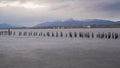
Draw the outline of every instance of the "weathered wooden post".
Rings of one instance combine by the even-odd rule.
[[[72,34],[73,33],[69,32],[69,37],[72,38]]]
[[[94,38],[94,33],[92,31],[92,38]]]
[[[38,34],[36,31],[35,35],[37,36]]]
[[[105,38],[104,37],[104,31],[101,35],[101,39]]]
[[[10,37],[10,27],[8,30],[8,34]]]
[[[41,36],[43,36],[43,33],[41,31]]]
[[[27,36],[27,32],[24,32],[23,35],[26,36]]]
[[[86,38],[90,38],[89,32],[86,33]]]
[[[56,32],[56,37],[58,37],[58,32]]]
[[[111,37],[111,32],[108,32],[108,39],[112,38]]]
[[[75,31],[74,33],[74,37],[76,38],[77,37],[77,33]]]
[[[39,33],[39,36],[41,36],[41,33]]]
[[[1,31],[1,35],[3,36],[3,31]]]
[[[115,37],[113,31],[112,34],[112,39],[116,38]]]
[[[23,35],[22,34],[22,32],[19,32],[19,36]]]
[[[81,32],[79,32],[79,36],[81,39],[82,35]]]
[[[16,34],[15,30],[13,33],[14,37]]]
[[[0,36],[2,36],[2,31],[0,31]]]
[[[46,36],[44,32],[43,36],[45,37]]]
[[[29,32],[29,36],[32,36],[34,34],[31,32]]]
[[[31,34],[29,31],[28,35],[30,36]]]
[[[52,37],[54,37],[54,33],[52,31]]]
[[[33,36],[36,36],[35,32],[33,32]]]
[[[101,38],[101,35],[99,31],[98,34],[98,38]]]
[[[1,30],[0,32],[0,37],[1,35]]]
[[[66,32],[66,37],[68,37],[67,33]]]
[[[108,35],[106,33],[104,34],[106,39],[108,38]]]
[[[88,38],[90,38],[90,33],[88,31]]]
[[[115,39],[118,39],[118,33],[115,33]]]
[[[48,31],[47,34],[48,38],[50,35],[50,33]]]
[[[63,37],[63,33],[61,31],[60,36]]]

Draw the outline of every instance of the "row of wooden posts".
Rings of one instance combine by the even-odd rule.
[[[26,32],[28,31],[24,32],[20,31],[17,33],[18,32],[7,30],[9,31],[0,31],[0,36],[17,36],[15,35],[20,36],[31,36],[36,37],[34,36],[45,37],[60,37],[73,38],[93,38],[106,39],[120,39],[120,34],[115,32],[99,32],[94,34],[94,32],[71,32],[63,33],[62,31],[60,32],[55,31],[57,32]]]

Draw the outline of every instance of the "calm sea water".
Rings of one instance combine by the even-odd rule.
[[[53,37],[55,38],[49,37],[28,37],[20,36],[22,37],[16,36],[0,36],[0,68],[120,68],[120,39],[107,39],[89,38],[64,38],[66,37],[59,38]],[[115,32],[120,33],[120,28],[116,28],[110,29],[112,28],[108,28],[106,29],[51,29],[43,29],[41,30],[37,29],[15,30],[11,30],[13,31],[20,32],[18,31],[23,31],[44,32],[54,32],[59,31],[64,33],[71,32],[92,32],[96,33],[101,32]]]

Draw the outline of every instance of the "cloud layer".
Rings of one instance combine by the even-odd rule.
[[[72,19],[70,18],[79,20],[88,19],[101,19],[116,20],[120,20],[120,0],[88,0],[0,0],[0,23],[6,23],[15,24],[26,25],[30,26],[35,24],[44,22],[49,21],[63,20]]]

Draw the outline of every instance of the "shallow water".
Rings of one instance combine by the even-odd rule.
[[[83,38],[60,38],[42,37],[30,37],[6,36],[2,37],[1,35],[0,40],[0,68],[120,68],[120,39],[114,40],[116,39],[99,39],[95,38],[91,39]],[[104,31],[104,32],[108,31],[116,32],[116,30],[119,34],[119,29],[84,29],[69,29],[67,30],[59,30],[64,32],[69,31],[87,31],[91,32],[91,31],[95,32],[95,33],[99,31],[99,32]],[[55,30],[48,30],[51,31],[57,31]],[[33,31],[32,29],[31,31]],[[46,29],[45,31],[47,31]]]

